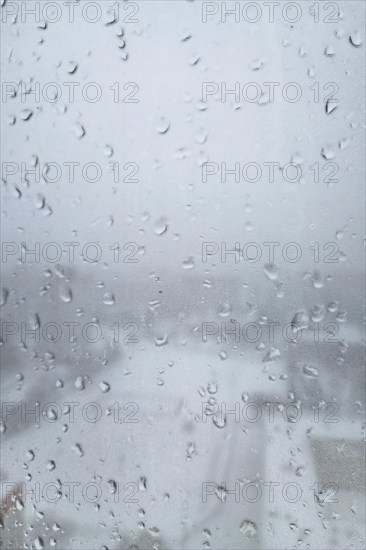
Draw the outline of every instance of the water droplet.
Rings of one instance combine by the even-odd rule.
[[[163,336],[155,338],[155,343],[157,347],[161,347],[168,344],[168,336],[166,335]]]
[[[85,454],[84,453],[80,444],[77,443],[73,445],[71,449],[80,457],[81,457]]]
[[[263,361],[264,363],[274,361],[278,359],[281,355],[279,348],[271,347],[263,359]]]
[[[117,485],[115,481],[114,480],[110,480],[106,483],[108,483],[108,489],[111,494],[115,494],[117,490]]]
[[[3,287],[1,290],[0,299],[0,306],[4,306],[6,304],[9,294],[9,290]]]
[[[223,429],[227,424],[227,416],[225,415],[219,414],[221,415],[215,415],[212,417],[213,423],[218,429]]]
[[[333,57],[335,55],[335,51],[333,46],[327,46],[324,51],[324,54],[328,57]]]
[[[240,530],[244,536],[245,535],[248,538],[252,538],[256,535],[257,531],[257,527],[255,523],[253,521],[247,520],[243,520],[243,521],[240,526]]]
[[[339,148],[343,150],[344,149],[349,146],[349,140],[346,138],[342,138],[339,142]]]
[[[143,476],[139,478],[139,479],[138,485],[139,491],[146,491],[147,487],[147,481],[146,477]]]
[[[161,117],[156,126],[156,129],[159,134],[165,134],[169,131],[170,127],[170,123],[166,118],[162,117]]]
[[[110,388],[110,384],[104,381],[102,381],[99,383],[99,387],[102,392],[105,393],[109,392]]]
[[[52,471],[56,468],[56,465],[54,461],[50,460],[49,460],[47,464],[47,470]]]
[[[291,327],[292,325],[293,330],[299,330],[308,328],[309,324],[309,316],[304,311],[300,311],[296,313],[291,322]]]
[[[349,40],[351,44],[355,47],[359,47],[363,44],[363,40],[361,34],[358,30],[356,30],[349,36]]]
[[[220,303],[218,310],[218,314],[222,317],[227,317],[231,315],[232,311],[232,305],[226,302],[221,304]]]
[[[154,226],[154,230],[155,234],[160,235],[162,235],[167,232],[168,228],[168,224],[166,218],[162,217],[155,222]]]
[[[180,40],[183,42],[185,42],[191,39],[192,38],[192,34],[190,32],[186,31],[184,31],[181,36]]]
[[[317,322],[319,322],[323,320],[325,313],[325,309],[323,305],[316,305],[318,304],[311,306],[311,317],[312,321]]]
[[[319,374],[318,370],[314,367],[309,365],[303,365],[303,374],[308,377],[313,378],[317,377]]]
[[[16,507],[17,510],[20,511],[24,509],[24,504],[20,499],[16,499],[15,503]]]
[[[195,135],[195,139],[197,143],[202,144],[203,144],[207,141],[208,137],[208,135],[204,129],[202,127]]]
[[[82,376],[78,376],[76,379],[75,384],[75,388],[80,391],[84,390],[85,386],[84,380]]]
[[[324,287],[324,284],[321,273],[319,271],[315,270],[311,276],[312,283],[314,287],[315,288],[319,289]]]
[[[327,308],[329,312],[331,312],[333,313],[337,311],[339,306],[339,303],[335,301],[333,301],[329,303]]]
[[[298,53],[299,57],[304,57],[308,54],[307,53],[306,49],[303,46],[299,48]]]
[[[193,269],[195,266],[194,258],[191,256],[182,262],[182,268],[188,270]]]
[[[335,149],[330,145],[324,145],[321,151],[321,155],[327,160],[330,160],[334,158],[335,156]]]
[[[28,450],[26,453],[26,456],[29,461],[33,461],[35,457],[35,455],[33,451],[32,450]]]
[[[250,64],[250,68],[254,71],[258,71],[262,69],[264,66],[264,60],[262,59],[256,59]]]
[[[22,120],[24,121],[28,121],[33,115],[33,111],[30,109],[23,109],[21,115]]]
[[[187,444],[186,455],[187,460],[191,460],[194,454],[196,454],[196,450],[195,443],[191,442]]]
[[[279,270],[277,266],[272,262],[268,263],[266,263],[263,268],[263,270],[266,276],[271,280],[275,280],[278,278]]]
[[[72,301],[73,295],[71,290],[69,287],[65,287],[60,290],[60,296],[61,300],[65,303],[69,303]]]
[[[41,209],[44,208],[45,204],[45,198],[43,195],[39,194],[37,194],[34,205],[37,209]]]
[[[76,136],[80,139],[84,137],[86,133],[85,128],[79,123],[75,123],[72,128]]]
[[[113,293],[110,293],[108,292],[103,295],[103,303],[106,305],[111,306],[115,304],[115,297]]]
[[[211,395],[216,394],[218,390],[218,386],[217,382],[212,382],[207,385],[207,390]]]
[[[78,64],[76,62],[72,61],[71,60],[68,64],[67,72],[70,74],[75,74],[78,68]]]
[[[328,115],[335,111],[337,108],[337,106],[338,100],[331,98],[327,100],[325,107],[326,114]]]
[[[112,146],[108,145],[106,145],[104,149],[104,155],[107,157],[111,157],[113,155],[114,151]]]

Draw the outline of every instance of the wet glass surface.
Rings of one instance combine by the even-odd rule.
[[[212,2],[177,0],[37,2],[1,0],[2,134],[1,380],[2,384],[1,530],[2,548],[107,550],[128,549],[360,549],[365,547],[365,457],[364,284],[365,7],[363,2]]]

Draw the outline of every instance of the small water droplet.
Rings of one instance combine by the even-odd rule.
[[[195,262],[193,257],[191,256],[182,262],[182,268],[188,270],[193,269],[195,266]]]
[[[117,485],[115,481],[113,480],[108,480],[108,489],[111,494],[115,494],[117,490]]]
[[[168,336],[166,335],[163,336],[155,338],[155,343],[157,347],[161,347],[168,344]]]
[[[213,424],[219,429],[223,429],[227,424],[227,416],[225,415],[219,414],[221,415],[214,415],[212,418]]]
[[[104,155],[107,157],[111,157],[113,155],[114,151],[112,146],[108,145],[106,145],[104,149]]]
[[[78,68],[78,64],[74,61],[70,61],[68,64],[67,71],[70,74],[75,74]]]
[[[256,59],[250,64],[250,68],[254,71],[258,71],[262,69],[264,66],[264,60],[262,59]]]
[[[138,485],[139,491],[146,491],[147,487],[147,481],[146,477],[143,476],[139,478],[139,479]]]
[[[111,306],[115,304],[115,297],[113,293],[110,293],[108,292],[103,295],[103,303],[106,305]]]
[[[227,317],[231,315],[232,311],[232,305],[227,302],[220,304],[218,310],[218,314],[222,317]]]
[[[208,135],[204,129],[202,128],[195,134],[195,138],[196,142],[202,145],[203,144],[207,141],[208,137]]]
[[[325,107],[326,114],[328,115],[335,111],[337,108],[337,106],[338,100],[331,98],[327,100]]]
[[[81,457],[85,454],[84,453],[80,444],[77,443],[73,445],[71,449],[80,457]]]
[[[73,297],[72,291],[69,287],[65,287],[60,290],[60,296],[61,300],[65,303],[69,303],[71,302]]]
[[[333,57],[335,55],[335,51],[333,46],[330,45],[325,48],[324,53],[327,57]]]
[[[349,36],[349,40],[351,44],[355,47],[359,47],[363,44],[363,40],[360,31],[356,30]]]
[[[328,145],[324,145],[321,151],[321,155],[327,160],[330,160],[334,158],[335,156],[335,150],[332,146],[327,144]]]
[[[41,209],[44,208],[45,204],[45,198],[43,195],[39,194],[37,194],[34,205],[37,209]]]
[[[99,387],[102,392],[105,393],[109,392],[110,388],[110,384],[104,381],[102,381],[99,383]]]
[[[33,111],[30,109],[23,109],[21,115],[22,120],[24,121],[28,121],[33,115]]]
[[[218,390],[218,386],[217,382],[212,382],[207,385],[207,390],[211,395],[216,394]]]
[[[56,465],[54,461],[50,460],[49,460],[47,464],[47,470],[52,471],[56,468]]]
[[[84,380],[82,376],[78,376],[76,379],[75,384],[75,388],[80,391],[83,391],[85,387],[85,385]]]
[[[319,289],[324,287],[324,284],[321,273],[319,271],[315,270],[311,276],[312,283],[314,287],[315,288]]]
[[[85,128],[79,123],[75,123],[72,128],[76,136],[80,139],[84,137],[86,133]]]
[[[161,117],[158,122],[156,126],[156,129],[159,134],[165,134],[169,131],[170,127],[170,123],[166,118],[162,117]]]
[[[29,461],[33,461],[35,457],[35,455],[33,451],[32,450],[28,450],[26,453],[26,456]]]
[[[0,299],[0,306],[4,306],[6,304],[9,294],[9,290],[3,287],[1,290]]]
[[[263,363],[270,362],[277,360],[281,355],[279,348],[271,347],[263,359]]]
[[[186,455],[187,460],[191,460],[194,454],[196,454],[196,450],[195,443],[191,442],[187,444]]]

